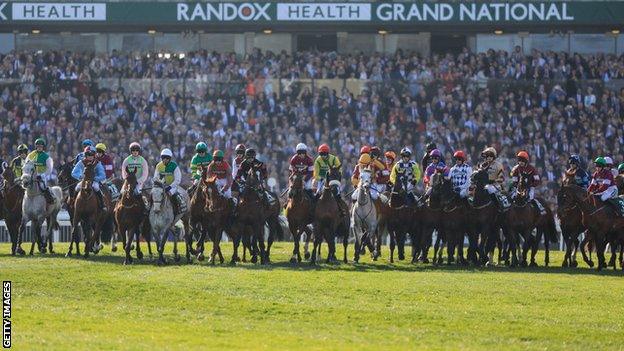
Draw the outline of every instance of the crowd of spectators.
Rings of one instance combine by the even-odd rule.
[[[9,160],[20,143],[32,144],[35,138],[42,136],[48,140],[50,153],[57,164],[71,160],[79,151],[81,139],[88,138],[105,143],[118,165],[126,155],[129,143],[136,140],[143,145],[148,162],[154,166],[161,148],[170,146],[179,164],[188,165],[196,142],[205,141],[210,147],[223,149],[230,158],[237,142],[257,149],[281,191],[287,186],[288,161],[297,142],[305,142],[313,150],[322,143],[328,143],[343,163],[344,175],[349,177],[361,145],[378,145],[385,151],[410,146],[419,159],[427,142],[434,141],[449,161],[454,150],[464,149],[473,164],[478,162],[479,152],[487,145],[495,146],[505,167],[509,170],[515,162],[515,153],[521,149],[527,150],[544,180],[542,190],[551,201],[569,153],[578,153],[586,162],[598,155],[609,155],[621,163],[624,140],[624,91],[617,80],[624,79],[624,56],[602,54],[586,55],[533,51],[525,53],[518,47],[512,52],[490,50],[479,54],[466,50],[456,55],[433,55],[427,58],[402,49],[392,54],[338,54],[334,52],[271,53],[257,50],[243,58],[234,54],[202,51],[179,54],[113,52],[109,54],[65,52],[16,52],[0,55],[0,156]],[[297,82],[307,79],[351,79],[366,82],[359,91],[311,86]],[[150,89],[103,89],[100,80],[109,79],[151,79]],[[163,89],[157,80],[170,78],[200,83],[206,89]],[[268,81],[280,81],[278,90]]]

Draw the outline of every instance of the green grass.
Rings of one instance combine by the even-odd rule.
[[[560,269],[562,253],[552,253],[552,267],[531,269],[440,267],[404,263],[389,264],[387,247],[378,263],[366,256],[361,264],[320,265],[312,268],[307,264],[292,265],[287,262],[292,243],[275,243],[271,266],[244,264],[212,267],[206,264],[157,266],[148,260],[123,267],[121,253],[112,254],[109,247],[89,260],[57,256],[10,257],[8,244],[0,245],[0,278],[13,281],[13,345],[16,350],[131,349],[143,350],[188,349],[340,350],[473,349],[495,350],[499,349],[600,350],[624,348],[624,276],[621,271],[596,272],[584,266],[577,269]],[[65,252],[67,245],[59,244],[56,252]],[[226,245],[224,252],[231,255],[231,247]]]

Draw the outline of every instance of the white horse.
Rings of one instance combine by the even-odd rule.
[[[33,255],[35,241],[37,241],[40,253],[46,253],[46,240],[48,240],[50,247],[50,253],[53,253],[52,246],[52,237],[53,229],[58,227],[57,216],[61,208],[62,196],[62,190],[59,186],[49,187],[54,200],[53,204],[47,204],[41,188],[40,183],[37,179],[36,167],[32,160],[27,160],[23,167],[21,181],[25,192],[22,204],[22,219],[19,234],[20,243],[28,222],[31,222],[32,243],[29,255]],[[47,218],[47,235],[43,238],[41,234],[43,223]]]
[[[351,231],[355,238],[355,254],[354,261],[359,262],[360,253],[363,248],[366,238],[371,239],[371,237],[376,231],[378,223],[378,216],[376,208],[371,196],[371,182],[372,174],[371,170],[365,169],[360,172],[360,178],[358,186],[354,192],[354,197],[356,200],[351,209]]]
[[[157,264],[161,265],[166,263],[163,253],[168,233],[171,231],[174,237],[174,259],[177,263],[180,259],[178,252],[177,245],[180,238],[185,238],[185,233],[184,226],[179,226],[180,234],[178,235],[175,234],[176,230],[175,225],[184,215],[184,212],[174,217],[173,205],[169,196],[167,196],[163,183],[155,182],[151,190],[151,197],[152,203],[149,214],[149,219],[154,239],[156,243],[159,256]],[[179,193],[186,204],[186,208],[188,208],[189,198],[185,190]]]

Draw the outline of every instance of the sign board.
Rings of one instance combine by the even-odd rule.
[[[55,3],[49,2],[0,2],[0,26],[10,24],[67,23],[135,25],[194,25],[199,26],[209,24],[221,25],[250,24],[283,24],[300,25],[302,23],[362,24],[396,26],[431,25],[510,25],[517,24],[620,25],[624,24],[624,1],[519,1],[465,2],[447,1],[433,2],[427,1],[405,2],[324,2],[320,3],[308,2],[115,2],[76,3],[72,2]]]

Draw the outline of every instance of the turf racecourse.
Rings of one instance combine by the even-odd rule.
[[[0,244],[0,279],[13,281],[13,346],[15,350],[139,350],[198,349],[329,350],[484,349],[615,350],[624,348],[624,274],[620,271],[595,272],[584,266],[575,270],[560,268],[562,253],[552,253],[552,267],[531,269],[483,268],[412,265],[404,262],[389,264],[387,247],[379,262],[371,262],[368,254],[360,264],[320,265],[312,268],[306,263],[295,265],[287,263],[292,243],[275,243],[271,266],[245,264],[212,267],[205,263],[190,265],[176,264],[160,267],[146,259],[131,266],[123,266],[121,253],[111,253],[108,246],[98,255],[88,260],[60,256],[10,257],[8,244]],[[55,251],[64,253],[68,245],[58,244]],[[229,257],[232,246],[224,245],[224,251]]]

